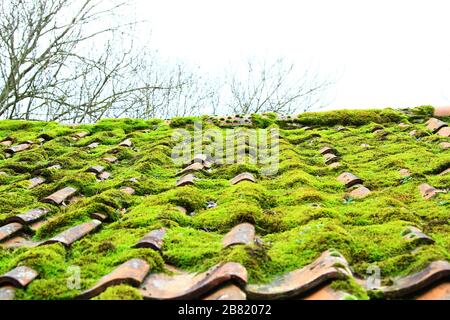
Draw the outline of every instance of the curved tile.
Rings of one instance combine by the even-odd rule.
[[[243,291],[237,286],[233,284],[229,284],[208,295],[201,300],[224,300],[222,301],[229,300],[246,300],[246,295],[244,291]]]
[[[166,299],[196,299],[221,285],[231,281],[240,286],[247,284],[247,271],[242,265],[232,262],[222,264],[217,265],[202,273],[197,274],[193,273],[184,273],[173,275],[168,275],[163,273],[151,274],[145,279],[141,287],[141,293],[144,298],[161,300]]]
[[[37,208],[30,210],[25,213],[16,215],[5,220],[3,223],[12,223],[14,222],[19,223],[24,225],[33,223],[34,222],[40,219],[50,212],[50,210],[46,208]]]
[[[403,234],[403,238],[408,241],[413,242],[419,244],[432,244],[435,242],[432,238],[425,234],[419,229],[413,226],[411,226],[407,228]]]
[[[14,300],[15,296],[15,288],[12,286],[2,286],[4,287],[0,287],[0,301],[10,300]]]
[[[360,179],[360,178],[353,174],[348,172],[344,172],[337,177],[337,180],[342,183],[348,188],[357,184],[363,184],[363,180]]]
[[[14,222],[13,222],[0,227],[0,241],[4,240],[23,228],[22,224]]]
[[[437,134],[443,137],[450,137],[450,127],[444,127],[438,130]]]
[[[17,288],[23,288],[25,287],[38,276],[38,272],[28,267],[24,266],[19,266],[0,276],[0,285],[4,285],[6,284],[11,285]]]
[[[370,195],[371,191],[366,187],[361,185],[355,189],[349,192],[348,195],[353,198],[358,199],[364,198]]]
[[[40,245],[45,245],[54,243],[58,242],[63,244],[65,246],[70,246],[74,242],[80,239],[86,235],[94,230],[101,225],[101,221],[95,219],[73,227],[66,230],[54,237],[41,243]]]
[[[277,278],[269,284],[255,285],[247,285],[246,290],[248,298],[255,299],[281,299],[292,298],[301,294],[330,280],[344,278],[352,275],[347,262],[343,257],[336,253],[328,250],[324,252],[321,256],[312,263],[300,269],[288,273]]]
[[[132,146],[132,142],[131,139],[126,139],[120,143],[119,146],[127,147],[131,147]]]
[[[124,187],[119,190],[127,194],[131,195],[135,194],[135,189],[134,189],[130,187]]]
[[[194,185],[195,177],[193,174],[189,174],[182,177],[176,182],[176,186],[178,187],[188,185]]]
[[[137,248],[151,248],[154,250],[159,251],[162,249],[163,243],[163,239],[166,233],[166,229],[164,228],[159,228],[161,229],[153,230],[143,237],[134,247]]]
[[[430,131],[436,132],[440,129],[447,126],[447,123],[435,118],[430,118],[426,123],[427,129],[432,130]]]
[[[335,149],[331,147],[325,147],[321,149],[320,148],[319,153],[321,153],[322,155],[329,154],[337,154],[337,153],[336,149]]]
[[[446,261],[434,261],[428,266],[423,270],[417,273],[405,277],[394,279],[394,284],[390,286],[381,287],[380,289],[386,297],[393,298],[398,298],[404,296],[409,295],[419,290],[423,289],[439,280],[450,276],[450,263]]]
[[[37,177],[32,178],[29,180],[29,184],[28,189],[31,189],[45,182],[47,180],[44,178],[39,176]]]
[[[253,225],[249,223],[242,223],[232,228],[225,236],[222,241],[222,244],[224,248],[231,246],[240,244],[245,245],[251,245],[254,241],[255,233],[255,229]]]
[[[54,205],[58,205],[62,203],[77,192],[77,189],[76,189],[72,187],[64,187],[66,188],[61,189],[47,197],[42,200],[42,202],[56,204]]]
[[[202,163],[198,162],[194,162],[182,170],[176,173],[176,175],[182,175],[190,173],[197,171],[203,170],[204,169],[204,165]]]
[[[334,154],[330,153],[328,153],[324,155],[325,163],[327,165],[329,165],[333,163],[338,161],[339,159],[339,157]]]
[[[436,286],[425,292],[421,293],[414,298],[417,300],[450,300],[450,281],[447,281]]]
[[[429,200],[430,199],[442,191],[437,189],[430,185],[426,183],[422,183],[424,184],[419,185],[419,191],[422,196],[425,200]]]
[[[108,287],[120,284],[128,284],[137,287],[141,284],[150,269],[150,268],[147,262],[141,259],[134,258],[124,263],[117,268],[109,274],[100,279],[95,286],[85,291],[78,296],[79,299],[88,299],[93,297],[99,294],[107,289]]]
[[[230,180],[230,183],[233,185],[237,184],[243,181],[249,181],[255,183],[256,183],[256,180],[252,174],[248,172],[244,172],[236,176]]]

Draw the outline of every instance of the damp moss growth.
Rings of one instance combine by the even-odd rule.
[[[259,130],[281,127],[280,132],[278,167],[273,175],[265,175],[262,166],[254,163],[250,154],[245,157],[246,163],[221,163],[195,174],[197,178],[192,186],[176,187],[177,174],[184,166],[174,163],[171,158],[173,147],[179,142],[172,139],[173,131],[181,127],[193,133],[195,121],[202,121],[203,127],[220,129],[218,136],[227,135],[226,129],[218,127],[219,122],[200,117],[172,119],[170,124],[160,120],[106,119],[92,125],[68,126],[52,123],[28,121],[0,121],[0,141],[8,137],[13,140],[13,145],[26,140],[34,141],[32,148],[7,158],[4,151],[8,147],[0,145],[0,213],[0,221],[37,207],[50,209],[38,230],[27,229],[25,234],[28,241],[46,240],[72,227],[92,219],[91,214],[100,213],[107,217],[98,229],[67,247],[57,244],[28,248],[0,248],[0,274],[20,265],[27,265],[39,271],[39,277],[26,288],[16,291],[19,299],[72,299],[130,258],[144,259],[151,266],[151,272],[163,272],[165,263],[192,272],[205,271],[217,263],[229,261],[239,262],[247,268],[250,283],[266,283],[285,273],[301,268],[317,259],[323,251],[333,248],[345,257],[356,276],[367,278],[369,266],[379,266],[384,281],[388,282],[397,277],[419,271],[432,261],[450,259],[450,194],[443,192],[428,200],[422,198],[417,187],[424,182],[444,191],[450,187],[450,175],[440,175],[450,164],[449,151],[441,148],[439,144],[449,139],[429,132],[424,124],[433,111],[432,107],[424,106],[405,111],[388,109],[378,110],[347,110],[301,114],[288,120],[311,129],[282,126],[283,120],[273,114],[252,115],[253,126]],[[233,227],[242,222],[254,224],[258,240],[253,244],[223,248],[222,239]],[[344,171],[356,174],[371,191],[370,195],[361,199],[348,197],[349,190],[335,178]],[[167,229],[161,252],[133,246],[149,231],[163,227]],[[377,298],[374,293],[365,291],[350,278],[333,282],[333,289],[348,293],[351,299]],[[137,289],[124,284],[107,289],[97,299],[142,299]],[[61,205],[43,204],[42,199],[66,186],[77,188],[77,195]],[[435,240],[432,245],[404,239],[404,230],[411,226],[417,227]],[[327,166],[319,150],[326,146],[336,149],[341,166],[333,169]],[[67,288],[67,280],[73,267],[80,267],[80,288]],[[229,180],[241,172],[251,172],[258,182],[245,181],[233,186]],[[103,181],[85,169],[100,164],[111,176]],[[28,180],[41,175],[47,181],[31,190]],[[134,143],[131,147],[119,147],[118,143],[128,138]],[[136,190],[132,196],[120,190],[127,186]],[[88,131],[88,136],[74,140],[74,134]],[[401,175],[399,169],[407,169],[411,173],[407,178]],[[103,158],[115,156],[119,160],[111,164]],[[255,149],[247,146],[242,150],[256,154]],[[47,141],[42,143],[37,139],[45,133]],[[92,148],[86,147],[96,141],[99,146]],[[421,134],[414,136],[409,134],[413,129]],[[399,126],[400,121],[407,124],[407,128]],[[61,168],[48,169],[57,163]]]

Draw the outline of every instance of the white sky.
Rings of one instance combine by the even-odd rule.
[[[387,0],[367,1],[359,0],[316,0],[302,1],[274,0],[270,1],[260,0],[137,0],[137,17],[150,22],[152,44],[163,56],[180,59],[200,66],[203,71],[216,73],[221,72],[235,62],[244,60],[248,57],[285,57],[302,67],[312,66],[325,75],[332,75],[336,80],[329,108],[410,107],[424,104],[441,105],[450,104],[450,0],[426,0],[419,1]],[[142,31],[142,35],[146,36],[147,31]]]

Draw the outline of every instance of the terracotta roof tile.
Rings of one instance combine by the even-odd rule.
[[[0,276],[0,286],[5,284],[13,286],[17,288],[23,288],[25,287],[38,276],[38,272],[28,267],[24,266],[19,266]]]
[[[234,245],[238,245],[241,244],[245,245],[249,245],[253,244],[255,235],[255,230],[254,226],[248,223],[243,223],[236,226],[229,231],[222,240],[222,244],[224,248]]]

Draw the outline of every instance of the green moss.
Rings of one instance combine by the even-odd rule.
[[[105,291],[98,296],[93,298],[92,300],[143,300],[142,296],[139,291],[139,290],[130,286],[126,285],[118,285],[116,286],[110,287]]]

